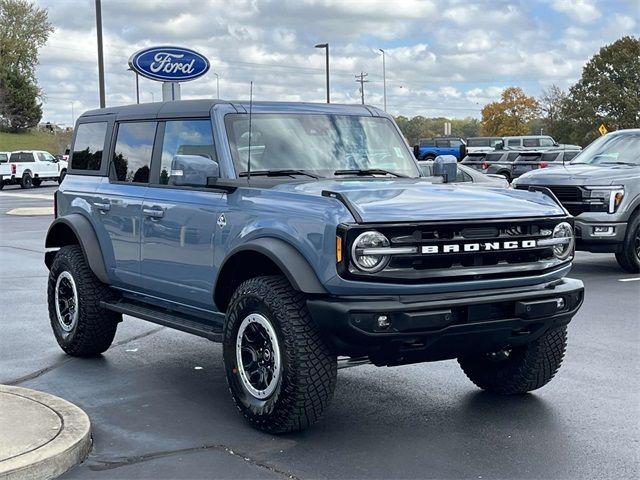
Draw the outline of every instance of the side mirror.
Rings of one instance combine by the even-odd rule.
[[[220,175],[218,163],[210,158],[197,155],[174,155],[172,162],[168,184],[178,186],[187,186],[206,187],[209,177],[218,178]]]
[[[499,141],[495,143],[494,148],[496,150],[503,150],[505,147],[504,141]]]
[[[444,184],[455,180],[457,176],[457,160],[455,156],[451,155],[440,155],[434,159],[433,174],[435,176],[439,176],[443,177]]]

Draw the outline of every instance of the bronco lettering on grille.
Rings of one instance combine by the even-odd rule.
[[[424,254],[437,254],[441,253],[445,254],[449,253],[470,252],[490,251],[495,250],[509,250],[529,248],[534,248],[538,245],[536,240],[524,240],[522,241],[488,242],[478,243],[455,244],[433,245],[426,245],[421,247],[421,252]]]

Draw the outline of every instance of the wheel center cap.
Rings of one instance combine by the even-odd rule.
[[[263,359],[269,361],[271,357],[271,352],[269,350],[265,349],[263,352]]]

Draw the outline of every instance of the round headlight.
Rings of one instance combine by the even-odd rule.
[[[361,234],[356,238],[353,244],[351,253],[353,262],[357,268],[368,273],[375,273],[385,268],[389,261],[390,255],[367,252],[367,250],[383,248],[389,247],[390,243],[388,239],[382,234],[376,231],[369,231]]]
[[[554,254],[558,259],[563,260],[567,259],[573,253],[575,241],[572,228],[570,224],[566,222],[563,222],[556,225],[552,234],[552,238],[559,239],[567,239],[566,242],[557,244],[553,248]]]

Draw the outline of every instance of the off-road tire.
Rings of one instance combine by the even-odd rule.
[[[1,190],[3,189],[5,184],[4,185],[4,181],[0,181],[0,190]]]
[[[630,273],[640,273],[640,252],[637,250],[640,246],[640,211],[633,214],[628,223],[622,251],[615,254],[617,261],[621,268]]]
[[[42,180],[39,178],[34,178],[32,181],[32,185],[37,188],[41,186]]]
[[[20,187],[23,189],[29,189],[31,188],[33,184],[33,180],[31,175],[29,172],[25,172],[22,177],[20,183]]]
[[[223,355],[228,386],[238,408],[244,417],[253,427],[271,433],[283,433],[303,430],[318,420],[332,398],[337,378],[337,357],[331,354],[321,338],[317,326],[313,323],[305,303],[303,294],[294,290],[284,276],[264,276],[247,280],[239,286],[233,295],[228,308],[224,330]],[[236,354],[236,338],[241,324],[246,317],[253,313],[261,314],[267,319],[275,331],[281,353],[282,365],[280,377],[272,394],[264,399],[255,398],[243,385],[240,376]]]
[[[435,156],[431,154],[428,154],[423,156],[422,161],[431,161],[435,160],[436,157]]]
[[[91,270],[79,245],[63,246],[57,253],[50,269],[48,284],[48,307],[51,325],[58,344],[68,355],[82,357],[99,355],[108,349],[112,343],[118,324],[122,318],[120,314],[105,309],[100,306],[101,301],[114,299],[116,295],[108,286],[98,280]],[[66,332],[60,325],[57,316],[55,294],[56,282],[60,274],[65,271],[71,274],[77,289],[79,316],[74,328],[70,332]]]
[[[547,384],[553,377],[561,365],[565,353],[567,338],[566,326],[549,331],[529,344],[511,349],[505,359],[495,360],[493,354],[478,354],[459,358],[458,362],[469,379],[480,388],[490,392],[506,395],[521,394],[537,389]]]
[[[68,170],[64,169],[60,172],[60,174],[58,178],[58,182],[60,185],[63,181],[67,173],[67,171]]]

